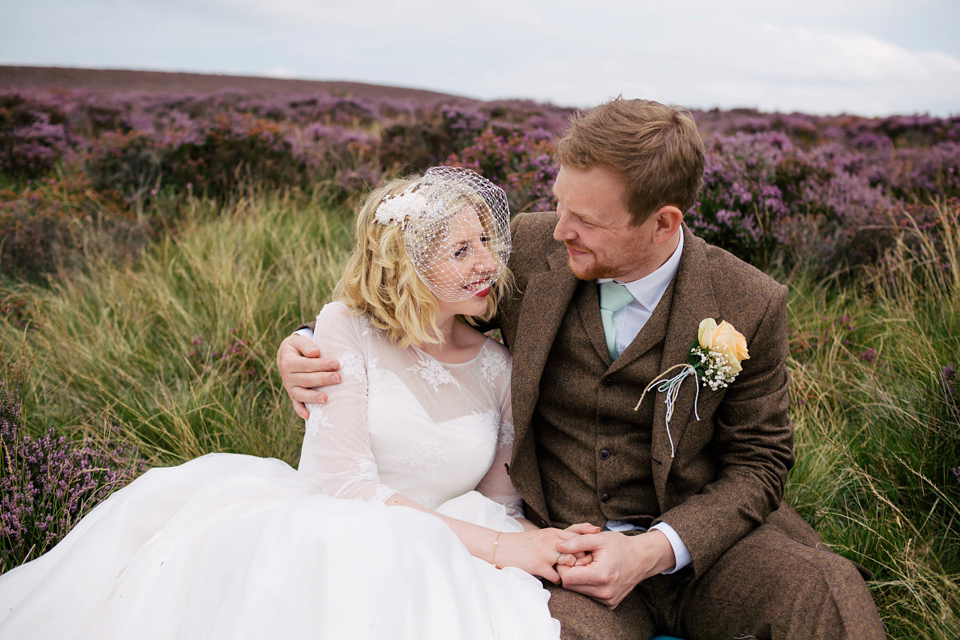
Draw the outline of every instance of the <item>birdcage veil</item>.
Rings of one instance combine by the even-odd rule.
[[[377,207],[374,218],[379,224],[400,226],[404,234],[404,247],[418,275],[438,299],[451,302],[466,300],[487,289],[501,277],[506,267],[511,248],[509,211],[505,191],[470,169],[458,167],[435,167],[427,170],[423,177],[405,191],[385,197]]]

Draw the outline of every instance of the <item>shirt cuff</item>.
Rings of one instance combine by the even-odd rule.
[[[312,340],[314,333],[309,327],[302,327],[294,332],[294,335],[300,335]]]
[[[664,522],[660,522],[652,526],[651,528],[662,532],[667,537],[675,555],[676,563],[673,569],[662,572],[662,575],[673,574],[691,563],[692,559],[688,549],[680,537],[670,525]]]

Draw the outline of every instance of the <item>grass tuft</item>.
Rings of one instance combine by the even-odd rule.
[[[872,588],[891,638],[960,638],[960,483],[952,470],[960,461],[959,394],[952,377],[960,362],[960,257],[957,245],[958,209],[940,206],[937,234],[915,233],[900,239],[884,261],[861,274],[856,285],[842,288],[831,282],[813,284],[798,277],[791,284],[793,418],[796,432],[798,461],[788,486],[788,498],[838,552],[866,566],[873,574]]]

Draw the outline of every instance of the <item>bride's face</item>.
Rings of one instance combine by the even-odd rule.
[[[500,271],[498,262],[493,250],[491,235],[481,222],[478,212],[471,206],[466,206],[451,217],[448,231],[438,244],[425,275],[431,289],[437,297],[442,312],[472,316],[482,314],[487,308],[487,296]]]

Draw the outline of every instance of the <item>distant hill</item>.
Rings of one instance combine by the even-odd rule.
[[[13,66],[0,66],[0,90],[10,89],[85,90],[101,93],[146,92],[164,92],[202,94],[231,90],[273,95],[307,94],[322,91],[335,95],[348,95],[357,97],[406,99],[426,103],[454,100],[473,103],[481,101],[432,91],[345,81],[320,81],[244,76],[149,71]]]

